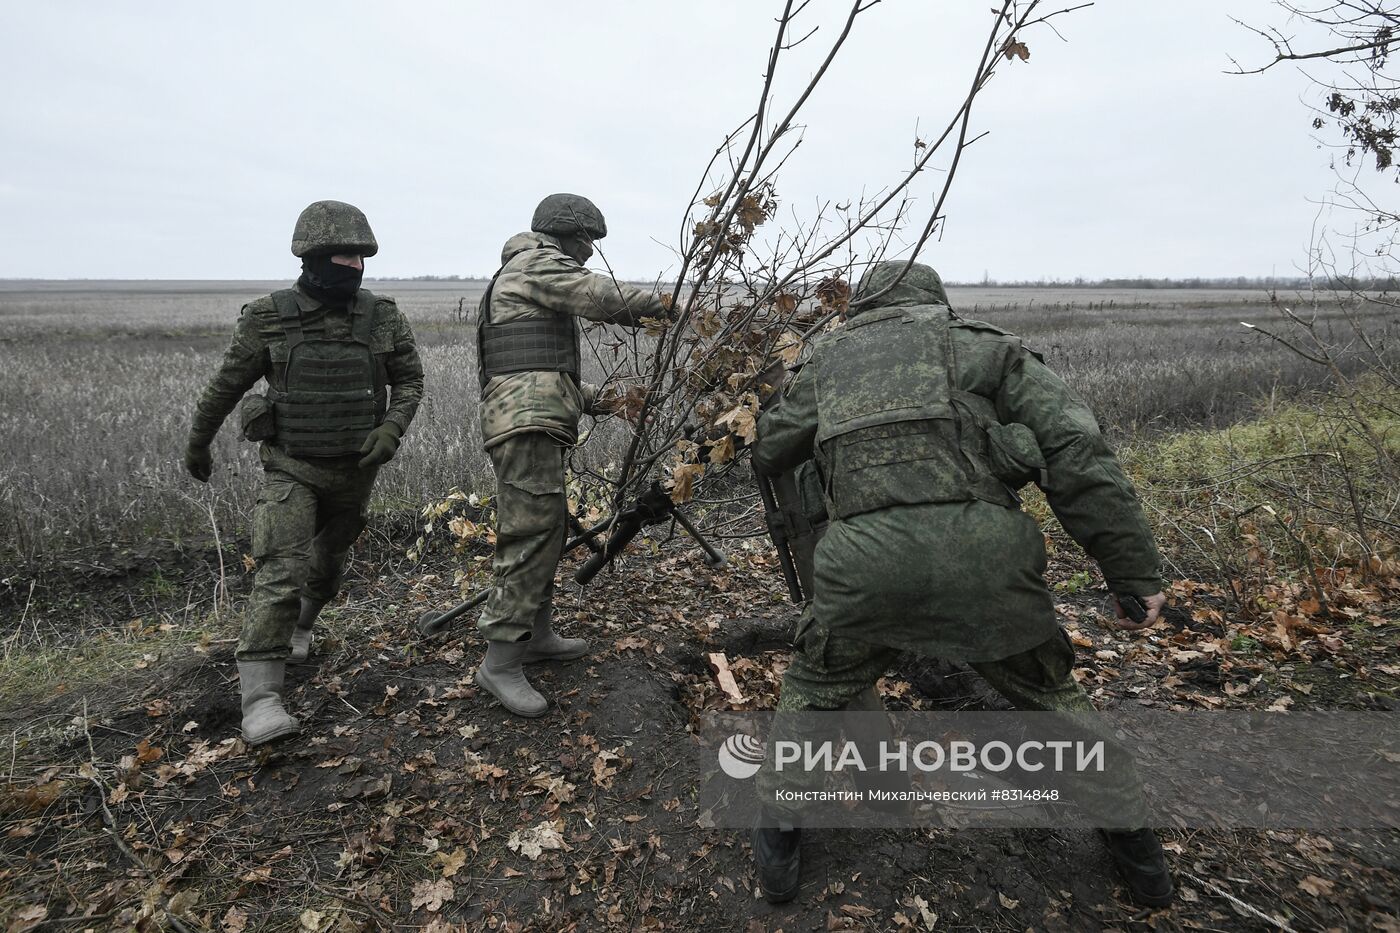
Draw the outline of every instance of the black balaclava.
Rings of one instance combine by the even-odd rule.
[[[582,265],[587,263],[594,253],[594,249],[591,240],[585,236],[557,235],[561,250]]]
[[[360,287],[364,270],[332,262],[330,253],[303,257],[301,276],[297,283],[311,296],[327,304],[338,306],[348,305]]]

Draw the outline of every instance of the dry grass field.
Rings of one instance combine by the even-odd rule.
[[[796,620],[770,546],[726,539],[730,568],[706,569],[689,543],[653,533],[586,588],[571,583],[577,552],[562,565],[555,621],[594,643],[588,660],[532,673],[553,704],[544,720],[516,720],[478,692],[470,678],[481,648],[469,616],[442,641],[420,642],[412,621],[484,580],[492,550],[484,540],[437,534],[412,558],[422,507],[452,488],[481,489],[491,482],[477,430],[475,346],[457,308],[474,305],[482,283],[384,283],[412,320],[427,366],[427,397],[400,456],[380,474],[374,523],[354,548],[345,590],[323,616],[315,661],[289,676],[289,701],[305,726],[303,741],[263,754],[241,744],[232,652],[253,575],[245,556],[258,466],[252,446],[220,434],[214,483],[200,486],[179,465],[193,399],[217,363],[240,305],[279,283],[0,283],[0,737],[0,927],[9,930],[432,931],[928,929],[920,904],[938,913],[937,929],[1400,930],[1400,832],[1171,829],[1165,836],[1181,893],[1175,906],[1149,915],[1126,902],[1099,840],[1084,830],[814,832],[799,901],[777,909],[760,902],[743,834],[709,828],[693,794],[703,775],[685,755],[697,715],[728,704],[705,659],[722,653],[752,709],[772,708]],[[1400,445],[1396,386],[1373,373],[1349,396],[1337,384],[1360,361],[1348,353],[1324,392],[1321,370],[1238,324],[1275,322],[1265,295],[1251,292],[953,289],[958,311],[1020,333],[1087,398],[1120,449],[1156,528],[1171,579],[1171,616],[1142,635],[1110,626],[1098,574],[1031,489],[1025,507],[1043,524],[1058,615],[1079,650],[1074,674],[1101,708],[1400,711],[1400,487],[1392,481]],[[926,660],[903,656],[881,685],[891,710],[981,709],[986,697]],[[527,857],[518,836],[557,826],[566,846]],[[616,425],[590,440],[583,457],[606,462],[622,439]],[[1367,332],[1393,348],[1398,322],[1372,312]],[[1323,309],[1320,330],[1348,343],[1336,309]]]
[[[207,488],[188,480],[178,464],[194,400],[217,364],[241,304],[280,285],[269,282],[0,282],[0,559],[26,558],[97,544],[211,534],[211,515],[229,538],[244,536],[258,470],[256,451],[226,426],[217,443],[215,481]],[[1260,291],[992,289],[955,289],[950,297],[960,312],[1021,334],[1086,397],[1110,432],[1120,441],[1190,427],[1216,427],[1231,423],[1318,381],[1319,370],[1239,326],[1240,319],[1267,320],[1272,316]],[[490,488],[490,469],[481,447],[475,409],[477,385],[474,333],[458,312],[476,306],[484,282],[391,282],[370,286],[397,298],[415,328],[427,371],[426,399],[399,457],[383,471],[377,489],[378,509],[415,508],[450,491]],[[620,432],[604,430],[585,455],[604,462],[615,450]],[[1382,317],[1374,322],[1381,334],[1395,335],[1400,325]]]

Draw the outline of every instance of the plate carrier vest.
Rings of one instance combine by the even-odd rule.
[[[1020,502],[1007,486],[991,474],[987,458],[987,434],[982,424],[997,422],[992,401],[956,388],[956,361],[952,348],[948,311],[944,306],[892,307],[863,313],[816,347],[810,365],[815,369],[818,410],[817,456],[830,515],[835,520],[898,505],[979,500],[1015,508]]]
[[[491,299],[499,270],[489,284],[480,304],[478,332],[479,362],[479,382],[483,390],[492,377],[527,371],[553,371],[567,373],[577,385],[580,380],[580,339],[577,324],[571,315],[547,311],[546,316],[498,324],[492,321],[490,315]]]
[[[360,453],[366,436],[381,422],[386,411],[387,393],[370,344],[377,302],[372,294],[361,289],[351,307],[351,338],[335,339],[319,335],[304,336],[295,290],[285,289],[271,295],[286,342],[286,362],[275,366],[267,398],[273,403],[277,446],[293,457],[336,457]]]

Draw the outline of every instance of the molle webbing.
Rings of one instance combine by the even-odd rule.
[[[973,431],[954,406],[956,362],[947,326],[946,309],[898,308],[867,312],[818,348],[811,365],[816,365],[819,427],[816,439],[831,516],[838,519],[894,506],[979,499],[1009,507],[1017,505],[1014,496],[988,472]]]
[[[548,312],[543,316],[497,324],[490,319],[491,297],[495,282],[494,277],[481,303],[481,322],[478,329],[480,363],[479,367],[480,383],[483,388],[490,379],[496,376],[529,371],[553,371],[567,373],[577,382],[580,378],[580,350],[577,329],[573,318],[564,314]]]
[[[268,394],[274,405],[277,445],[290,455],[300,457],[334,457],[359,453],[365,438],[382,419],[387,399],[383,388],[377,385],[377,365],[370,347],[375,301],[363,291],[353,307],[350,339],[330,339],[319,335],[307,336],[302,332],[299,309],[294,293],[288,290],[273,295],[286,338],[287,358],[280,385]]]

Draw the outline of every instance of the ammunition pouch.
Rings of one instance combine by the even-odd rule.
[[[248,395],[239,403],[239,418],[241,433],[245,440],[259,442],[272,439],[276,434],[274,406],[264,395]]]

